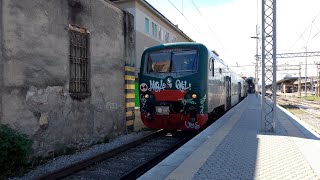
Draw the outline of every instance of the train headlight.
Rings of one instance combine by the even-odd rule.
[[[149,94],[145,94],[144,98],[145,97],[147,100],[149,98]]]
[[[191,98],[192,97],[194,99],[198,98],[197,97],[197,95],[196,94],[192,94]]]

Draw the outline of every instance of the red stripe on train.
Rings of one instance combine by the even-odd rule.
[[[150,128],[161,129],[172,129],[191,130],[197,130],[203,127],[208,120],[208,114],[197,114],[197,123],[192,123],[188,120],[190,120],[190,115],[177,114],[163,115],[154,115],[152,120],[150,123],[147,119],[147,113],[145,112],[141,112],[141,118],[143,122],[146,126]]]
[[[152,91],[152,92],[155,96],[155,100],[158,101],[172,101],[183,100],[185,95],[188,91],[183,91],[183,92],[179,90],[163,90],[159,92]]]

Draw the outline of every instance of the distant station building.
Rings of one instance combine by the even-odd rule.
[[[127,11],[132,14],[135,18],[134,27],[135,32],[136,54],[136,64],[135,62],[136,71],[135,75],[137,77],[140,66],[141,56],[144,50],[152,46],[166,43],[181,42],[193,42],[193,40],[180,30],[177,25],[175,25],[151,5],[144,0],[110,0],[114,3],[121,8]]]
[[[299,92],[299,77],[285,77],[282,79],[277,81],[277,88],[279,92],[284,93],[292,93]],[[319,95],[319,85],[318,80],[319,82],[319,77],[314,76],[312,77],[307,77],[307,81],[305,81],[305,77],[300,77],[300,84],[301,92],[305,92],[305,88],[307,91],[307,92],[312,94]],[[271,91],[271,85],[267,85],[266,88]]]

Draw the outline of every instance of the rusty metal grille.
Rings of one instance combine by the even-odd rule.
[[[70,93],[72,97],[79,98],[84,98],[90,95],[89,72],[89,35],[90,34],[85,31],[79,31],[71,29],[69,29],[70,45],[69,51],[70,69],[70,76],[69,93]]]

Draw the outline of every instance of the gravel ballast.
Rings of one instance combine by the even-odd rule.
[[[86,159],[88,159],[102,153],[107,152],[111,150],[141,138],[152,133],[154,131],[149,130],[145,131],[134,132],[130,134],[120,136],[112,140],[108,143],[95,145],[91,147],[86,150],[81,151],[71,155],[66,155],[59,157],[55,158],[44,164],[37,167],[21,177],[17,177],[11,178],[9,179],[34,179],[38,177],[46,174],[55,171]]]

